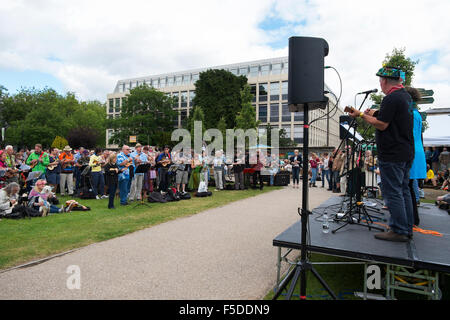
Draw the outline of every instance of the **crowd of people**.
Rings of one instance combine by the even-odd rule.
[[[206,193],[209,185],[214,185],[217,191],[228,189],[242,190],[250,187],[262,189],[266,180],[269,185],[274,185],[274,177],[281,171],[291,171],[292,165],[295,172],[298,162],[290,163],[289,159],[280,160],[274,155],[267,155],[260,151],[243,153],[238,150],[230,160],[222,150],[216,151],[215,155],[207,156],[204,149],[200,155],[194,152],[185,155],[181,152],[172,152],[168,146],[162,148],[138,144],[132,147],[125,145],[118,151],[96,149],[90,150],[81,147],[76,150],[66,145],[61,151],[57,148],[43,149],[42,145],[36,144],[33,150],[23,149],[16,151],[13,146],[6,146],[0,153],[0,188],[7,191],[1,200],[6,209],[0,208],[0,214],[11,214],[11,208],[16,207],[15,211],[23,210],[29,216],[66,212],[72,210],[70,205],[57,206],[57,195],[73,197],[100,199],[108,198],[108,208],[114,209],[117,195],[121,205],[125,206],[131,202],[145,200],[152,193],[157,192],[164,195],[172,190],[180,196],[185,195],[188,191],[196,193]],[[26,194],[26,200],[34,202],[24,208],[17,203],[22,194]],[[267,180],[262,178],[268,176]]]

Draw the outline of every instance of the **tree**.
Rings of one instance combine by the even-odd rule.
[[[6,139],[9,144],[24,146],[32,146],[37,143],[41,143],[45,147],[50,146],[56,136],[66,137],[70,130],[81,126],[93,128],[98,132],[99,137],[97,141],[98,146],[104,145],[106,111],[104,105],[97,101],[85,102],[78,101],[73,93],[68,93],[63,96],[59,94],[54,90],[50,88],[39,90],[33,89],[23,89],[15,95],[7,95],[2,97],[2,115],[4,122],[8,124],[6,132]]]
[[[98,146],[97,142],[99,138],[99,133],[96,129],[87,127],[81,127],[77,128],[74,128],[70,130],[67,136],[68,138],[69,145],[74,148],[78,148],[82,147],[91,149]]]
[[[260,122],[259,120],[256,120],[256,112],[251,103],[253,96],[250,91],[250,86],[246,83],[241,91],[241,99],[242,105],[241,110],[236,117],[236,128],[245,130],[250,129],[257,129]]]
[[[131,90],[123,100],[122,111],[119,117],[115,119],[111,119],[107,122],[108,127],[115,130],[110,140],[110,143],[124,144],[128,142],[129,136],[133,135],[137,136],[137,140],[143,143],[159,145],[170,144],[171,131],[174,129],[174,118],[177,114],[173,109],[173,99],[169,97],[165,94],[146,85],[141,85]]]
[[[247,78],[244,76],[236,76],[232,73],[225,70],[216,70],[209,70],[200,73],[199,78],[196,83],[196,95],[194,99],[194,104],[201,107],[204,113],[205,119],[205,124],[206,128],[216,128],[218,123],[222,117],[225,119],[227,128],[234,128],[236,125],[235,119],[237,114],[241,111],[241,91],[247,83]]]
[[[404,85],[409,86],[411,85],[414,74],[415,67],[419,62],[419,60],[415,61],[410,58],[405,56],[406,48],[394,48],[391,53],[387,53],[384,59],[382,65],[389,66],[398,68],[405,72],[406,79],[405,80]],[[367,140],[372,140],[375,136],[375,128],[359,118],[357,118],[358,131],[362,134],[363,138]],[[381,93],[379,94],[371,94],[370,98],[375,104],[379,106],[385,94]]]
[[[61,150],[67,145],[69,145],[69,142],[64,138],[60,136],[56,136],[51,146],[51,147],[55,148],[59,148],[57,149]]]
[[[195,106],[190,114],[188,121],[188,129],[190,132],[192,140],[193,142],[194,136],[194,124],[197,120],[198,121],[202,122],[202,137],[206,129],[204,125],[205,118],[204,115],[202,108],[198,106]]]

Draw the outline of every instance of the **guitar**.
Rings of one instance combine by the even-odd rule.
[[[344,112],[351,113],[356,112],[354,111],[359,111],[354,108],[350,106],[347,106],[344,108]],[[367,113],[371,116],[376,117],[378,115],[379,111],[380,110],[369,109],[371,110]]]

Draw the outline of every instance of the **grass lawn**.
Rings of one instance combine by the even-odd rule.
[[[107,209],[108,199],[96,200],[80,200],[81,204],[91,207],[91,211],[84,212],[76,211],[69,213],[57,214],[42,218],[37,218],[16,220],[2,219],[0,223],[0,269],[5,269],[25,262],[59,253],[120,236],[181,217],[189,216],[208,209],[222,206],[228,203],[282,188],[280,187],[267,187],[262,190],[226,191],[214,192],[211,197],[193,199],[167,203],[150,203],[151,208],[144,206],[134,208],[136,201],[127,206],[120,206],[117,198],[115,202],[116,209],[111,210]],[[69,197],[61,197],[59,203],[64,203]]]

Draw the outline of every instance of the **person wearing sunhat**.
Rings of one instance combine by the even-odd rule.
[[[409,174],[414,155],[412,99],[402,84],[405,79],[405,73],[399,68],[387,66],[383,66],[376,74],[379,78],[380,87],[385,96],[382,101],[377,115],[373,109],[367,109],[364,113],[354,109],[349,114],[354,118],[359,117],[376,128],[376,139],[381,180],[382,192],[386,200],[391,217],[388,231],[375,234],[375,239],[400,242],[408,242],[412,237],[414,219],[411,196],[409,188]]]
[[[66,184],[67,186],[69,196],[72,196],[74,192],[73,187],[73,181],[74,157],[72,153],[71,154],[72,148],[68,145],[64,147],[63,151],[60,155],[59,158],[61,166],[60,183],[60,190],[61,196],[64,196]]]

